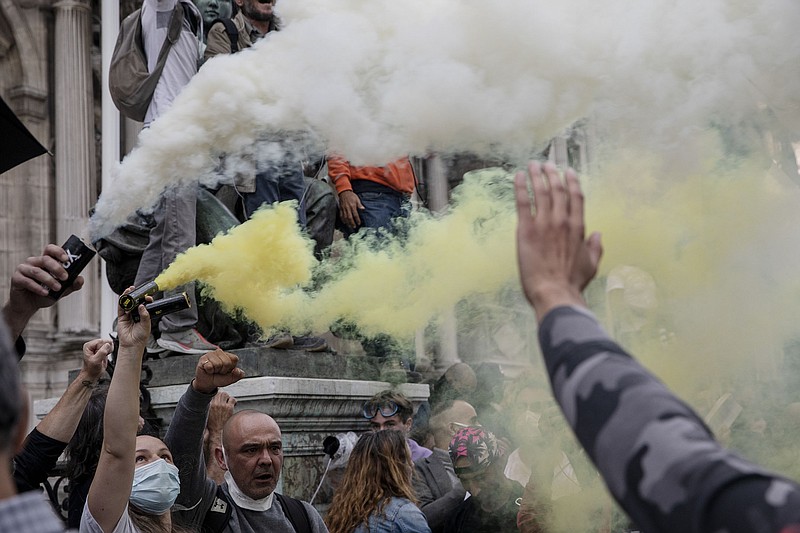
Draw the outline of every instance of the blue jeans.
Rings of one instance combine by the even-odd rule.
[[[304,195],[306,187],[301,164],[293,159],[285,159],[280,161],[271,162],[264,167],[259,169],[256,175],[255,186],[255,192],[242,194],[245,216],[249,219],[255,211],[265,203],[271,205],[279,201],[296,200],[298,204],[298,217],[301,227],[306,227],[305,200]]]
[[[392,189],[374,182],[363,180],[357,180],[352,182],[353,191],[359,198],[365,209],[358,212],[362,223],[355,231],[347,227],[342,228],[344,236],[348,237],[362,228],[370,228],[375,230],[383,229],[392,234],[392,223],[394,219],[401,217],[409,217],[410,207],[407,196]]]

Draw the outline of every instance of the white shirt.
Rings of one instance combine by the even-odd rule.
[[[179,37],[170,50],[143,124],[148,125],[166,111],[183,88],[197,72],[199,61],[202,57],[202,18],[198,9],[190,0],[180,0],[196,13],[199,25],[198,34],[193,33],[190,22],[184,17],[182,30]],[[159,53],[168,33],[170,18],[178,0],[144,0],[141,11],[144,46],[148,61],[148,69],[152,70],[156,66]]]

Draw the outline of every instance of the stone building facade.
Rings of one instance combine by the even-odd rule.
[[[1,0],[0,5],[0,94],[31,132],[50,152],[0,175],[0,294],[6,299],[10,277],[17,265],[28,257],[39,254],[47,243],[61,244],[72,234],[83,235],[89,212],[98,195],[100,102],[99,0]],[[84,290],[37,314],[25,332],[28,350],[22,365],[24,379],[33,397],[42,398],[60,394],[66,384],[68,370],[79,365],[82,342],[99,334],[99,261],[93,261],[84,273],[88,283]]]

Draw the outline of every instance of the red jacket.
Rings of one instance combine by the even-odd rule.
[[[353,166],[346,160],[337,156],[329,156],[328,161],[328,173],[338,193],[352,189],[351,181],[358,180],[369,180],[380,184],[402,193],[411,194],[415,187],[415,179],[410,161],[407,157],[398,160],[383,167],[363,166]]]

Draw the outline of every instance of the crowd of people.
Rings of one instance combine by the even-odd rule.
[[[277,492],[284,457],[281,427],[269,414],[247,409],[237,411],[235,399],[218,390],[244,378],[236,355],[217,349],[201,355],[164,438],[140,433],[139,378],[152,322],[145,306],[139,305],[139,322],[119,308],[117,348],[102,338],[86,343],[82,369],[56,405],[29,435],[25,435],[27,408],[16,362],[25,353],[21,333],[35,310],[55,303],[45,295],[66,278],[64,250],[49,244],[41,256],[28,258],[14,273],[0,331],[0,455],[10,467],[0,470],[0,531],[63,531],[65,527],[37,489],[66,447],[79,458],[74,474],[80,531],[117,532],[184,531],[312,531],[317,532],[548,531],[548,483],[533,470],[524,484],[512,479],[509,442],[493,433],[490,418],[463,398],[478,385],[461,368],[444,377],[416,425],[429,427],[414,442],[414,408],[405,396],[389,389],[365,401],[361,413],[371,430],[358,438],[325,518],[311,505]],[[602,252],[599,235],[584,236],[583,199],[576,173],[566,170],[563,180],[554,165],[533,163],[516,177],[518,261],[523,290],[537,316],[542,357],[556,401],[570,427],[636,531],[730,532],[800,532],[800,485],[744,459],[720,445],[700,417],[612,340],[588,309],[581,293],[596,273]],[[517,419],[517,445],[524,449],[526,428],[547,432],[545,398],[522,386],[512,392],[526,408]],[[107,388],[97,388],[112,350],[115,370]],[[64,294],[81,289],[80,277]],[[518,461],[526,462],[524,450],[518,449]]]

